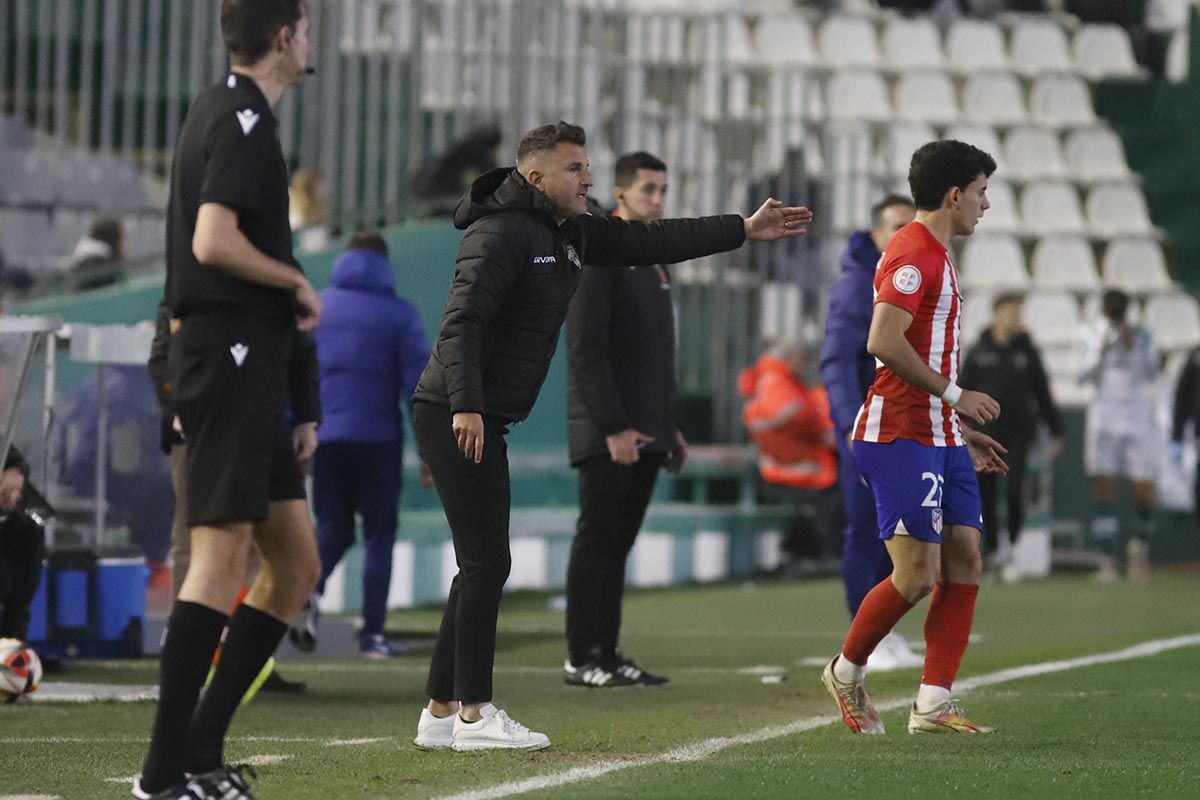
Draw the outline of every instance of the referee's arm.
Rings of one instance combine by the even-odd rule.
[[[245,281],[292,291],[297,305],[297,327],[306,331],[314,329],[320,317],[321,299],[302,272],[283,262],[269,257],[252,244],[239,227],[236,211],[219,203],[208,202],[200,205],[192,242],[193,253],[200,263],[220,268]]]

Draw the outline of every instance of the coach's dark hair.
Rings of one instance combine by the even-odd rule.
[[[644,150],[621,155],[616,161],[614,171],[614,184],[619,187],[630,187],[636,179],[638,170],[643,169],[653,171],[667,171],[667,165],[660,159]]]
[[[119,217],[98,217],[89,228],[89,238],[108,244],[114,257],[119,256],[123,234],[123,225]]]
[[[941,207],[946,193],[953,187],[964,189],[980,176],[989,176],[996,170],[996,162],[989,154],[971,145],[955,140],[940,140],[923,145],[912,156],[909,173],[909,183],[916,209],[924,211],[935,211]]]
[[[1101,298],[1101,304],[1102,312],[1105,318],[1115,323],[1122,323],[1125,319],[1129,304],[1129,296],[1124,292],[1118,289],[1111,288],[1104,291]]]
[[[586,134],[582,127],[561,120],[557,123],[546,125],[533,129],[526,133],[519,144],[516,155],[516,160],[519,164],[532,154],[552,151],[561,143],[575,144],[582,146],[586,145]]]
[[[221,0],[220,24],[225,46],[234,65],[246,65],[255,63],[270,51],[272,40],[282,27],[295,28],[306,8],[305,0]]]
[[[870,216],[872,228],[878,227],[881,223],[882,217],[882,213],[887,209],[894,206],[904,206],[908,208],[916,208],[912,199],[906,196],[898,194],[891,194],[886,196],[871,207],[870,212]]]
[[[352,235],[348,243],[347,250],[368,250],[379,254],[385,257],[389,256],[388,246],[383,236],[377,230],[368,228],[360,228]]]

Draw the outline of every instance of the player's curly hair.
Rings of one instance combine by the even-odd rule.
[[[270,51],[272,41],[281,28],[287,27],[295,29],[307,7],[304,0],[221,0],[220,22],[223,39],[232,63],[236,65],[247,65],[255,63]]]
[[[559,143],[568,143],[582,146],[586,145],[586,134],[582,127],[561,120],[557,123],[541,126],[526,133],[519,144],[516,154],[516,160],[519,165],[528,157],[537,153],[553,151]]]
[[[954,187],[964,189],[980,176],[990,177],[996,169],[996,162],[989,154],[969,144],[955,140],[941,140],[928,143],[917,149],[912,157],[909,173],[909,183],[912,196],[918,210],[925,211],[935,211],[941,207],[947,191]]]

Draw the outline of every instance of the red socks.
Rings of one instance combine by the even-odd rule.
[[[948,690],[951,688],[967,645],[972,624],[976,599],[979,587],[971,584],[939,582],[934,589],[924,628],[926,647],[922,684],[940,686]]]
[[[863,666],[878,644],[913,606],[898,592],[889,576],[875,586],[864,598],[855,616],[840,653],[852,664]]]

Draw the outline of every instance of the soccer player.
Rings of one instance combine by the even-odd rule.
[[[222,0],[220,24],[233,67],[229,74],[197,95],[180,132],[173,165],[167,227],[168,256],[165,295],[172,316],[169,359],[176,410],[187,445],[187,513],[192,532],[192,560],[170,617],[161,658],[160,695],[148,756],[131,793],[135,800],[186,800],[213,797],[236,800],[252,797],[241,769],[223,766],[224,737],[236,708],[320,576],[320,565],[301,472],[284,415],[289,347],[294,327],[311,331],[320,319],[321,300],[294,260],[288,214],[287,171],[273,110],[287,88],[301,82],[310,50],[308,14],[303,0]],[[240,588],[252,535],[263,565],[245,601],[229,616]],[[228,624],[221,661],[202,700],[197,700],[217,643]]]
[[[986,182],[997,166],[991,156],[968,144],[951,140],[928,143],[914,152],[908,177],[917,212],[915,220],[893,235],[874,275],[875,304],[866,347],[881,363],[854,426],[854,455],[875,496],[879,532],[893,561],[893,573],[873,588],[861,602],[840,654],[827,665],[822,677],[852,732],[884,733],[884,726],[865,689],[865,665],[874,648],[918,601],[933,592],[925,624],[926,654],[920,687],[909,717],[909,732],[989,732],[964,716],[949,693],[968,641],[981,569],[980,539],[981,513],[976,470],[1004,472],[1003,448],[991,438],[970,429],[966,423],[986,424],[999,417],[1000,407],[990,396],[958,387],[960,294],[948,247],[953,235],[971,235],[987,207]]]

